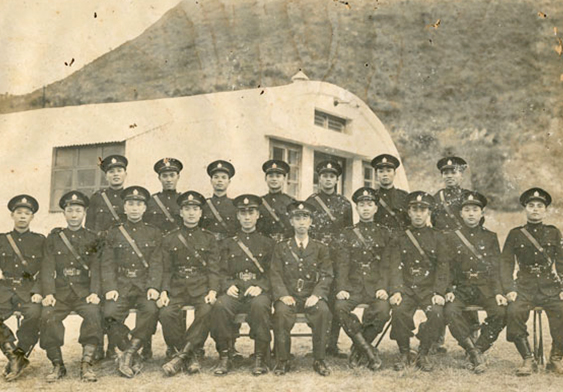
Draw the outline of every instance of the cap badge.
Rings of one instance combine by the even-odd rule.
[[[188,201],[192,201],[194,199],[193,195],[190,194],[188,197]]]
[[[387,163],[387,158],[384,157],[382,160],[382,163]]]
[[[370,193],[366,190],[363,191],[363,196],[368,196],[369,194]]]
[[[116,158],[112,158],[111,163],[113,164],[117,163],[117,162]]]
[[[79,199],[78,198],[76,194],[73,194],[71,198],[71,199],[75,201],[75,200]]]
[[[134,189],[132,193],[133,195],[137,196],[139,193],[137,189]]]
[[[166,167],[169,167],[170,166],[170,162],[168,161],[166,161],[165,164]]]
[[[422,195],[418,195],[416,199],[417,199],[418,202],[421,202],[422,200]]]
[[[534,193],[534,197],[539,197],[540,196],[538,191],[535,191]]]
[[[452,165],[453,164],[452,160],[448,160],[447,163],[448,165]]]
[[[217,168],[222,168],[222,164],[220,163],[218,163],[217,166]]]
[[[303,204],[299,204],[298,209],[303,210],[304,209],[304,205]]]
[[[21,199],[22,204],[23,203],[27,203],[27,199],[25,197]]]
[[[330,163],[328,163],[327,166],[328,169],[331,169],[332,168],[332,164]]]
[[[475,200],[474,199],[473,195],[469,195],[468,200],[473,201],[471,200]]]
[[[249,204],[249,199],[247,198],[246,197],[243,201],[244,204],[247,205]]]
[[[277,168],[277,164],[275,163],[273,163],[272,166],[273,169],[276,169]]]

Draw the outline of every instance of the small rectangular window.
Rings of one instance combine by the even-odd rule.
[[[314,119],[314,124],[318,126],[338,132],[345,132],[348,120],[322,111],[315,108]]]
[[[375,176],[375,171],[374,169],[369,162],[364,161],[363,164],[363,172],[364,186],[366,187],[370,187],[376,189],[378,188]]]
[[[290,171],[287,177],[286,189],[285,192],[290,195],[296,198],[298,197],[300,188],[300,176],[302,156],[302,147],[294,144],[279,141],[271,139],[270,144],[270,158],[275,159],[282,160],[288,163],[290,167]]]

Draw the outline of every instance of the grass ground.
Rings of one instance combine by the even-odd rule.
[[[145,363],[142,373],[132,380],[118,376],[113,361],[104,361],[96,366],[99,382],[86,385],[78,380],[81,349],[77,343],[77,335],[80,319],[76,316],[70,316],[65,323],[67,327],[67,345],[62,349],[68,371],[66,379],[55,384],[48,384],[43,380],[52,368],[42,349],[35,349],[30,358],[31,363],[19,380],[10,384],[0,379],[0,391],[101,391],[112,392],[169,390],[173,391],[187,388],[191,391],[217,391],[222,390],[253,391],[344,391],[370,390],[375,391],[520,391],[560,391],[563,386],[563,378],[549,373],[541,372],[526,378],[518,378],[513,373],[521,361],[513,345],[507,342],[503,331],[499,340],[487,354],[488,369],[484,375],[476,375],[465,368],[465,360],[463,352],[448,333],[446,341],[447,353],[431,357],[436,369],[431,373],[423,373],[413,368],[403,372],[395,372],[391,366],[397,352],[396,344],[386,336],[380,347],[384,364],[383,369],[375,373],[362,369],[348,369],[346,359],[328,360],[333,372],[330,377],[322,378],[312,371],[312,358],[307,355],[311,350],[310,338],[294,338],[292,349],[296,356],[291,373],[284,377],[278,377],[270,373],[261,377],[254,377],[249,372],[251,361],[247,359],[229,375],[219,378],[212,375],[212,368],[218,359],[212,341],[208,340],[202,374],[194,376],[183,374],[170,378],[163,376],[160,367],[164,361],[165,348],[160,329],[155,336],[153,343],[155,354],[154,359]],[[247,338],[240,338],[236,347],[247,357],[252,353],[253,343]],[[342,332],[339,343],[342,351],[349,352],[350,340]],[[549,354],[550,340],[546,320],[544,320],[545,351]],[[0,366],[5,366],[6,360],[1,358]],[[295,328],[306,330],[306,326],[301,325]],[[419,311],[416,318],[423,319]],[[128,323],[134,321],[130,316]]]

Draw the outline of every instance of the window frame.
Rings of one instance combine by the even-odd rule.
[[[371,163],[366,161],[362,161],[362,175],[364,187],[370,187],[374,189],[378,189],[379,185],[379,184],[376,177],[376,170],[372,167]],[[372,178],[370,179],[366,179],[366,169],[370,169],[371,175],[372,173]]]
[[[274,148],[282,149],[284,151],[282,160],[290,165],[290,172],[287,176],[283,191],[284,192],[295,198],[299,198],[302,182],[301,178],[303,157],[303,148],[301,145],[276,139],[270,137],[270,144],[269,159],[274,159]],[[294,164],[290,163],[288,157],[290,150],[298,154],[298,163]],[[297,168],[296,180],[291,180],[290,174],[295,172],[295,168]],[[292,185],[294,186],[295,194],[291,193],[290,190]]]
[[[107,185],[104,173],[100,170],[99,163],[99,158],[112,154],[125,154],[125,141],[120,142],[114,142],[87,144],[82,145],[56,146],[52,148],[52,155],[51,174],[49,194],[49,212],[62,212],[57,202],[59,202],[57,194],[59,190],[83,190],[88,188],[89,192],[84,192],[89,196],[96,191]],[[79,154],[81,150],[93,148],[96,148],[96,160],[88,165],[79,165]],[[78,186],[78,175],[80,171],[85,171],[88,170],[95,170],[94,184]],[[73,150],[71,166],[57,166],[57,153],[62,150]],[[71,171],[71,183],[70,188],[63,187],[57,188],[55,179],[56,173],[63,173]],[[119,150],[121,151],[103,154],[104,149],[110,148]]]
[[[325,129],[344,134],[347,133],[350,120],[346,118],[339,116],[317,108],[314,108],[314,125]],[[331,121],[341,124],[341,128],[337,129],[333,126],[331,126]],[[322,116],[322,124],[316,120]]]

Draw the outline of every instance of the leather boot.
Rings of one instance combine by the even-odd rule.
[[[410,361],[410,342],[408,341],[406,342],[398,342],[399,350],[399,355],[396,360],[394,364],[394,370],[397,371],[401,371],[403,370],[409,365]]]
[[[187,362],[187,361],[192,353],[193,346],[191,342],[188,342],[180,352],[176,354],[173,358],[162,366],[164,373],[168,376],[172,376],[177,374],[183,369]]]
[[[24,368],[28,366],[29,360],[25,357],[25,353],[20,348],[16,348],[12,342],[5,342],[1,347],[4,354],[5,354],[9,361],[8,365],[6,367],[9,372],[5,376],[6,381],[10,382],[13,381],[19,377]]]
[[[254,352],[255,356],[255,361],[254,366],[252,370],[252,375],[259,376],[267,373],[268,369],[265,363],[268,350],[269,342],[259,341],[255,340],[255,348]]]
[[[527,338],[527,337],[517,339],[514,343],[518,351],[523,359],[522,365],[517,369],[516,374],[518,376],[528,376],[532,374],[535,370],[537,366]]]
[[[473,365],[473,369],[474,373],[479,374],[483,373],[486,368],[486,364],[482,352],[475,345],[472,337],[468,337],[462,342],[462,346],[466,351],[469,355],[471,361]]]
[[[171,346],[167,346],[167,348],[165,354],[166,359],[170,360],[171,359],[177,354],[177,351],[175,347]]]
[[[143,344],[142,340],[137,338],[133,338],[127,348],[119,359],[118,367],[118,371],[124,376],[130,378],[134,378],[135,372],[133,369],[133,363],[134,357]]]
[[[227,374],[230,370],[232,365],[231,362],[231,353],[229,349],[224,350],[220,351],[220,356],[219,363],[215,369],[213,373],[217,376],[222,376]]]
[[[281,360],[277,361],[275,366],[274,369],[274,374],[278,376],[284,375],[290,371],[290,362],[286,360]]]
[[[191,357],[190,358],[188,366],[186,370],[188,374],[196,374],[201,372],[200,356],[196,353],[192,353]]]
[[[360,364],[362,360],[362,352],[354,343],[351,348],[350,353],[348,360],[350,368],[356,368],[361,365]]]
[[[319,375],[324,376],[329,376],[331,373],[331,371],[324,360],[320,359],[321,360],[315,360],[313,364],[314,369]]]
[[[93,367],[94,358],[97,347],[93,345],[83,345],[83,351],[81,363],[80,376],[81,380],[85,382],[96,382],[97,378],[95,373]]]
[[[47,349],[47,356],[51,361],[53,365],[52,371],[46,376],[46,380],[49,384],[57,381],[63,378],[66,374],[66,368],[65,368],[60,347],[56,347]]]
[[[153,355],[152,346],[152,336],[150,336],[146,342],[145,341],[143,345],[140,352],[140,357],[141,357],[143,361],[147,361],[151,359],[152,359]]]
[[[373,371],[377,370],[381,368],[382,362],[377,353],[374,349],[365,339],[361,332],[359,332],[351,338],[356,346],[365,354],[368,359],[368,363],[367,368]]]
[[[419,369],[425,372],[431,372],[433,369],[433,364],[430,362],[428,354],[429,354],[430,345],[421,342],[421,344],[419,348],[416,364]]]
[[[546,369],[557,374],[563,374],[563,365],[562,360],[563,354],[563,350],[562,350],[554,345],[552,345],[552,348],[549,361],[547,365],[546,364]]]

